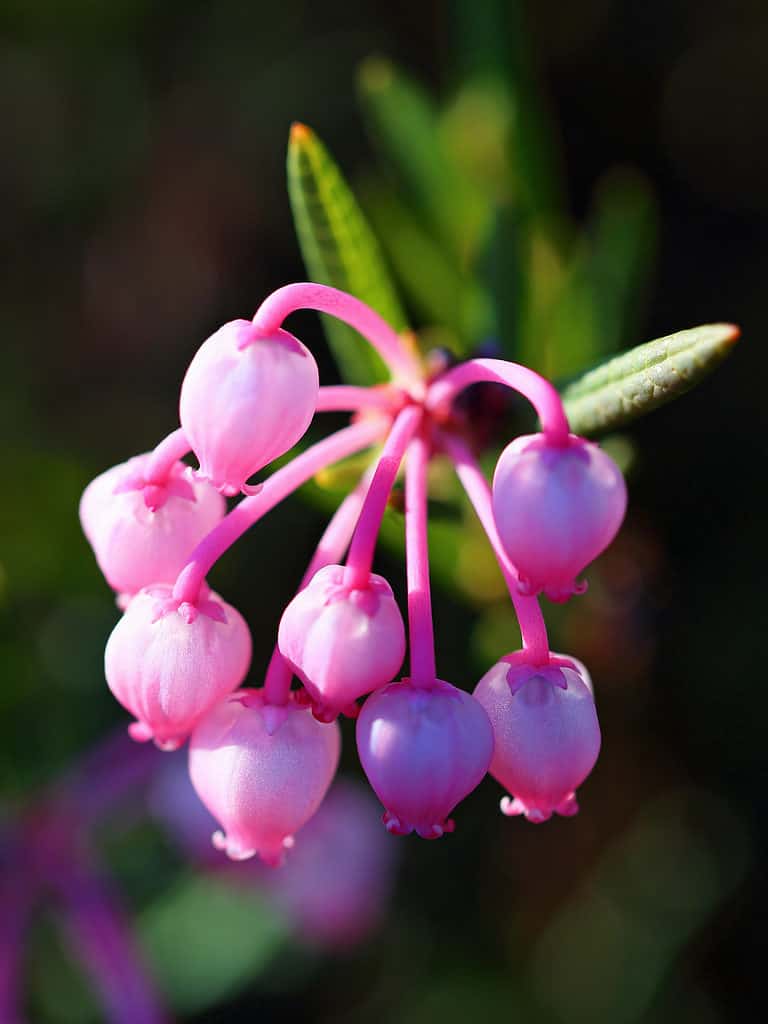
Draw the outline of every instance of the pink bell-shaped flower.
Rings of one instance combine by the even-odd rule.
[[[120,593],[131,594],[152,583],[173,583],[197,543],[216,525],[226,512],[226,503],[220,494],[204,481],[190,481],[184,478],[186,467],[178,461],[162,483],[148,482],[144,475],[150,455],[144,454],[111,468],[94,479],[85,490],[80,501],[80,517],[83,530],[94,551],[98,564],[110,586]]]
[[[415,831],[423,838],[432,839],[454,830],[454,824],[448,816],[455,806],[477,787],[488,769],[493,750],[493,734],[486,712],[471,695],[439,679],[428,687],[415,686],[406,680],[389,685],[371,695],[364,705],[357,722],[357,743],[360,759],[369,781],[385,808],[384,823],[390,832],[403,835]]]
[[[337,779],[317,812],[301,831],[294,849],[280,872],[270,872],[265,895],[291,919],[302,941],[327,949],[352,948],[367,936],[383,917],[391,891],[398,850],[381,829],[377,801],[364,784]]]
[[[180,746],[200,719],[217,701],[240,685],[248,670],[251,656],[251,638],[247,623],[235,609],[210,592],[194,604],[175,601],[169,585],[158,585],[143,589],[133,598],[108,640],[105,653],[105,672],[109,687],[117,700],[138,719],[128,730],[137,741],[153,740],[160,748],[171,750]]]
[[[402,617],[389,584],[380,576],[370,573],[368,585],[362,588],[351,588],[344,583],[345,567],[338,565],[328,565],[318,571],[307,586],[296,595],[286,608],[279,626],[278,643],[282,654],[305,685],[316,704],[336,711],[347,708],[359,697],[390,682],[399,670],[405,653],[405,631]]]
[[[318,809],[335,775],[340,752],[340,731],[337,723],[319,723],[308,710],[292,702],[280,707],[264,703],[263,691],[245,689],[224,699],[199,723],[190,740],[189,767],[192,782],[201,800],[224,829],[213,834],[214,845],[236,861],[258,855],[267,863],[280,864],[285,850],[293,845],[293,834],[305,824]]]
[[[615,462],[596,445],[572,434],[563,446],[551,445],[543,433],[516,438],[500,455],[493,481],[493,511],[500,538],[509,557],[519,572],[522,592],[534,594],[544,591],[551,600],[564,601],[573,593],[583,592],[585,585],[576,583],[576,576],[608,546],[619,529],[625,513],[627,497],[623,476]]]
[[[226,495],[253,491],[245,483],[250,476],[292,447],[303,436],[316,410],[319,385],[318,369],[312,354],[301,342],[283,329],[264,337],[250,321],[236,320],[226,324],[205,341],[191,361],[182,384],[180,400],[181,424],[200,464],[199,474]]]
[[[562,655],[555,658],[560,664],[537,666],[525,664],[519,657],[502,661],[492,667],[477,685],[473,694],[486,711],[493,727],[495,746],[489,772],[515,797],[502,799],[502,811],[509,815],[523,814],[530,822],[546,821],[554,813],[570,817],[579,811],[574,792],[596,764],[600,746],[600,731],[592,693],[577,671],[563,664]]]

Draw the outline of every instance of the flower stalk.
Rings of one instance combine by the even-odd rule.
[[[105,663],[109,688],[136,718],[129,735],[170,750],[190,739],[192,782],[220,826],[213,845],[234,860],[257,855],[270,864],[281,864],[296,831],[315,813],[333,779],[339,754],[338,714],[358,716],[357,743],[363,768],[385,808],[383,821],[390,832],[434,839],[454,830],[453,809],[489,772],[513,792],[504,811],[535,821],[576,812],[575,788],[587,776],[599,750],[599,730],[587,671],[570,657],[552,656],[537,593],[562,601],[584,590],[576,575],[610,542],[624,516],[625,492],[620,471],[598,447],[572,435],[555,386],[527,367],[497,359],[474,359],[428,378],[426,369],[396,331],[358,299],[323,285],[300,283],[281,288],[262,303],[252,321],[232,320],[203,343],[190,364],[180,394],[181,425],[140,464],[116,469],[117,487],[101,486],[81,506],[84,526],[108,574],[127,585],[126,610],[108,642]],[[428,547],[428,468],[434,453],[447,453],[489,539],[519,618],[523,650],[503,653],[472,695],[437,677]],[[205,586],[214,563],[258,520],[319,471],[379,442],[382,451],[331,519],[295,595],[284,611],[262,690],[239,689],[251,662],[250,632],[240,614]],[[377,387],[320,386],[316,363],[307,347],[281,327],[286,317],[303,307],[338,317],[368,339],[389,368],[393,380]],[[472,423],[453,413],[453,403],[464,388],[479,382],[503,383],[528,399],[538,414],[543,432],[511,442],[499,460],[491,488],[470,446]],[[372,571],[382,519],[405,459],[405,528],[409,677],[395,683],[406,652],[406,628],[390,583]],[[172,580],[151,575],[156,553],[139,562],[119,545],[121,536],[163,540],[184,513],[188,537],[200,538]],[[317,411],[352,412],[353,423],[301,452],[258,485],[247,480],[298,442]],[[112,547],[99,543],[99,517],[108,513]],[[136,491],[144,488],[140,530],[125,521],[137,513]],[[201,469],[187,471],[179,461],[191,447]],[[248,495],[227,513],[220,495]],[[551,744],[553,734],[569,737],[567,749]]]

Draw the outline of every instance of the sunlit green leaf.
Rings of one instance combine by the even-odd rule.
[[[466,266],[488,227],[489,204],[481,189],[468,179],[446,151],[441,135],[437,112],[427,93],[389,62],[381,58],[371,58],[362,65],[359,78],[363,106],[374,136],[399,174],[407,191],[428,224],[462,267]]]
[[[294,124],[290,136],[287,160],[288,189],[296,228],[305,264],[312,280],[346,290],[368,304],[398,330],[405,328],[406,320],[377,242],[355,198],[327,150],[314,133],[304,125]],[[352,329],[331,317],[323,317],[324,325],[343,378],[350,383],[367,384],[388,379],[388,373],[377,353]]]
[[[567,387],[562,394],[573,432],[581,434],[599,433],[616,427],[650,411],[690,389],[708,372],[724,359],[739,336],[739,328],[730,324],[709,324],[685,330],[639,346],[604,363]]]
[[[440,243],[385,184],[368,179],[361,193],[363,202],[407,297],[416,314],[426,323],[442,325],[456,333],[455,355],[464,355],[493,328],[493,315],[489,296],[469,273],[462,271]]]
[[[541,223],[556,224],[564,207],[562,179],[557,137],[531,59],[532,47],[521,0],[452,0],[454,48],[465,82],[479,83],[482,88],[506,93],[510,113],[509,152],[510,185],[520,204]]]

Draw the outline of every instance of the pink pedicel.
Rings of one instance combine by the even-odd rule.
[[[358,299],[327,286],[304,282],[280,288],[261,303],[252,321],[232,320],[209,338],[193,357],[180,390],[180,424],[149,453],[104,473],[86,489],[79,508],[84,531],[125,612],[109,639],[105,655],[106,680],[117,699],[136,717],[130,736],[171,751],[190,737],[189,771],[196,791],[219,825],[213,847],[235,861],[257,856],[277,865],[329,790],[339,757],[339,713],[357,717],[357,745],[363,769],[383,805],[387,831],[433,839],[453,830],[452,811],[490,771],[510,792],[501,809],[536,821],[577,812],[575,790],[592,769],[599,752],[600,734],[589,675],[578,660],[552,653],[537,595],[563,600],[585,588],[576,577],[612,540],[625,516],[626,488],[618,467],[597,446],[571,434],[562,399],[553,385],[529,368],[499,359],[477,359],[431,373],[414,346]],[[519,619],[522,651],[506,656],[481,680],[473,696],[437,678],[429,566],[429,469],[436,454],[448,454],[495,552]],[[211,593],[205,580],[220,557],[261,518],[320,471],[379,443],[382,451],[325,532],[298,594],[285,609],[263,689],[235,692],[248,671],[252,641],[239,613]],[[320,387],[313,355],[281,325],[298,308],[312,308],[350,325],[373,345],[393,377],[387,385]],[[475,424],[454,402],[465,388],[484,381],[504,384],[529,399],[538,415],[543,433],[516,439],[500,455],[492,489],[468,440]],[[409,678],[393,684],[406,648],[405,625],[388,582],[371,572],[382,521],[404,459]],[[253,488],[247,480],[302,439],[316,410],[353,411],[353,423],[313,444]],[[249,495],[227,513],[224,498],[242,492]],[[181,462],[191,449],[200,463],[195,473]],[[333,912],[320,900],[317,921]],[[310,901],[297,883],[299,906]],[[291,691],[294,673],[304,687]]]
[[[575,582],[578,574],[607,547],[619,529],[625,513],[627,497],[623,476],[613,460],[596,445],[571,434],[564,444],[553,444],[542,434],[519,437],[506,447],[498,460],[493,483],[493,512],[503,546],[519,574],[522,593],[536,594],[542,591],[552,600],[561,601],[585,589],[585,584]]]
[[[220,701],[199,724],[190,739],[189,760],[190,778],[201,800],[223,828],[213,836],[214,845],[234,860],[244,860],[258,854],[267,864],[280,865],[286,850],[293,846],[293,836],[317,811],[335,775],[340,752],[340,731],[337,723],[321,723],[306,709],[292,701],[279,707],[264,702],[263,691],[244,689]]]
[[[533,666],[525,664],[521,651],[493,666],[477,685],[474,694],[492,722],[495,745],[489,772],[512,794],[513,799],[503,798],[501,805],[506,815],[524,815],[530,822],[543,822],[554,814],[573,816],[578,810],[575,792],[596,763],[600,747],[600,732],[593,695],[576,669],[560,664]]]
[[[328,565],[318,571],[307,586],[297,594],[287,607],[280,623],[278,638],[279,650],[305,685],[311,697],[320,704],[338,710],[346,708],[358,698],[389,683],[400,669],[405,654],[405,630],[402,616],[387,580],[375,574],[369,574],[367,586],[353,587],[345,583],[345,566]]]
[[[172,750],[181,745],[200,719],[217,701],[240,685],[248,670],[251,657],[251,638],[247,624],[236,610],[209,591],[195,603],[174,601],[170,585],[147,587],[134,597],[110,636],[105,650],[105,672],[109,687],[117,700],[138,719],[128,730],[137,741],[153,740],[161,749]]]
[[[224,494],[252,493],[245,481],[260,469],[293,447],[306,431],[316,410],[319,387],[318,369],[313,356],[301,342],[281,328],[264,335],[251,321],[236,320],[226,324],[205,341],[192,359],[182,385],[180,401],[180,416],[182,427],[200,464],[198,475],[208,480]]]
[[[364,705],[357,722],[357,745],[361,762],[369,781],[385,808],[384,822],[389,832],[403,835],[416,831],[423,839],[434,839],[454,830],[454,823],[448,816],[457,804],[475,789],[487,772],[493,751],[493,733],[486,712],[472,696],[441,680],[435,680],[431,686],[416,686],[406,680],[386,686],[373,694]]]
[[[189,554],[199,542],[221,519],[227,510],[221,495],[204,481],[190,481],[184,478],[186,467],[177,461],[161,482],[146,480],[146,473],[151,454],[147,453],[111,468],[93,480],[82,494],[79,511],[83,530],[94,551],[98,564],[110,586],[121,594],[132,594],[150,583],[172,583],[185,563]]]

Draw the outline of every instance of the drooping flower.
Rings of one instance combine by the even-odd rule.
[[[340,752],[340,732],[337,722],[321,723],[305,708],[292,701],[278,708],[265,702],[262,691],[244,689],[222,700],[203,718],[191,737],[189,759],[190,775],[197,794],[224,830],[213,834],[214,845],[236,861],[259,855],[266,863],[279,864],[295,833],[315,814],[335,775]]]
[[[94,479],[83,492],[79,509],[82,528],[94,551],[98,564],[110,586],[119,593],[133,594],[148,584],[173,582],[196,544],[219,522],[227,510],[223,497],[205,481],[189,481],[184,478],[185,465],[177,461],[162,482],[148,481],[145,474],[150,454],[144,454],[111,468]]]
[[[199,474],[227,496],[250,490],[246,483],[249,477],[292,447],[304,434],[316,409],[319,384],[317,365],[311,353],[300,341],[282,329],[265,337],[250,321],[235,320],[226,324],[205,341],[191,361],[182,384],[180,400],[180,416],[182,427],[200,464]]]
[[[423,838],[438,838],[455,827],[449,816],[454,807],[478,785],[488,769],[493,750],[493,734],[486,712],[472,696],[444,681],[436,680],[431,687],[416,686],[405,680],[387,686],[373,694],[364,705],[357,722],[357,745],[361,762],[371,785],[386,809],[384,820],[389,831],[399,834],[415,831]]]
[[[498,461],[493,482],[493,511],[500,538],[509,557],[517,569],[525,592],[533,594],[543,591],[553,600],[561,601],[585,588],[575,581],[580,572],[607,547],[620,527],[626,508],[626,487],[620,470],[610,457],[595,444],[571,435],[564,445],[553,444],[542,434],[518,437],[505,448]]]
[[[381,830],[376,800],[364,786],[342,778],[336,781],[317,812],[302,829],[282,871],[270,874],[268,896],[281,908],[289,914],[303,940],[327,948],[348,948],[368,934],[384,913],[391,888],[397,855],[396,847]]]
[[[529,665],[519,656],[511,661],[501,660],[490,669],[477,685],[473,695],[486,711],[493,728],[495,748],[489,771],[514,797],[502,800],[502,810],[509,815],[521,814],[534,823],[545,821],[554,813],[570,817],[578,811],[575,792],[593,768],[599,753],[601,738],[594,700],[590,689],[576,670],[563,664]]]
[[[137,717],[130,734],[171,750],[192,733],[189,767],[196,791],[221,826],[213,844],[236,861],[257,855],[274,865],[317,809],[331,782],[339,758],[338,712],[357,712],[356,699],[370,693],[357,721],[357,745],[364,770],[385,808],[384,821],[389,832],[437,838],[455,827],[449,815],[490,770],[513,794],[503,809],[535,821],[576,811],[575,792],[598,758],[600,735],[588,673],[576,659],[551,653],[536,593],[561,601],[579,588],[575,577],[611,540],[623,517],[627,493],[620,471],[596,446],[571,435],[562,401],[553,385],[526,367],[496,359],[471,360],[428,379],[406,342],[374,312],[351,296],[322,285],[302,283],[281,288],[262,304],[252,322],[232,321],[209,338],[195,356],[182,383],[181,424],[151,453],[90,486],[80,506],[84,528],[113,586],[137,593],[109,640],[104,662],[113,694]],[[448,454],[492,545],[518,614],[524,651],[507,656],[484,677],[473,696],[437,678],[429,571],[429,464],[436,451]],[[286,608],[263,689],[231,694],[247,673],[251,639],[240,615],[209,592],[205,580],[218,558],[269,510],[321,470],[379,443],[380,455],[329,524],[313,557],[307,585]],[[279,326],[302,305],[337,317],[369,338],[393,374],[389,389],[342,386],[318,390],[317,366],[304,346]],[[465,437],[468,426],[453,406],[463,388],[484,381],[503,383],[531,399],[544,434],[519,439],[503,451],[491,489]],[[378,530],[405,459],[405,532],[410,678],[391,684],[404,656],[405,628],[389,584],[372,573]],[[316,409],[354,411],[355,422],[304,451],[223,517],[223,494],[249,493],[248,478],[299,440]],[[143,507],[155,517],[149,539],[157,541],[165,513],[173,540],[156,551],[141,533]],[[201,464],[193,484],[180,461],[191,446]],[[168,579],[159,579],[161,557],[169,558]],[[305,688],[291,693],[293,671]],[[130,499],[129,513],[113,511]]]
[[[211,837],[218,823],[199,798],[189,778],[186,751],[164,757],[160,772],[154,773],[149,803],[152,815],[181,852],[198,867],[213,871],[236,887],[256,887],[267,900],[287,916],[300,941],[327,949],[348,948],[365,937],[377,924],[385,912],[397,862],[398,847],[381,831],[377,800],[362,783],[338,777],[315,814],[303,827],[281,870],[276,872],[255,859],[246,864],[230,862],[212,845]]]
[[[246,622],[236,610],[211,593],[194,603],[174,601],[171,586],[159,585],[143,589],[132,600],[109,638],[105,653],[105,671],[108,684],[115,698],[138,719],[129,729],[131,736],[140,741],[152,739],[163,749],[175,749],[183,742],[200,719],[218,700],[241,684],[248,670],[251,656],[251,638]]]
[[[315,701],[337,711],[350,705],[359,697],[390,682],[399,670],[405,653],[405,630],[402,617],[389,584],[379,575],[369,574],[367,586],[351,588],[344,583],[345,568],[340,565],[328,565],[316,573],[306,588],[300,591],[288,605],[280,622],[278,641],[281,653],[291,665]]]

